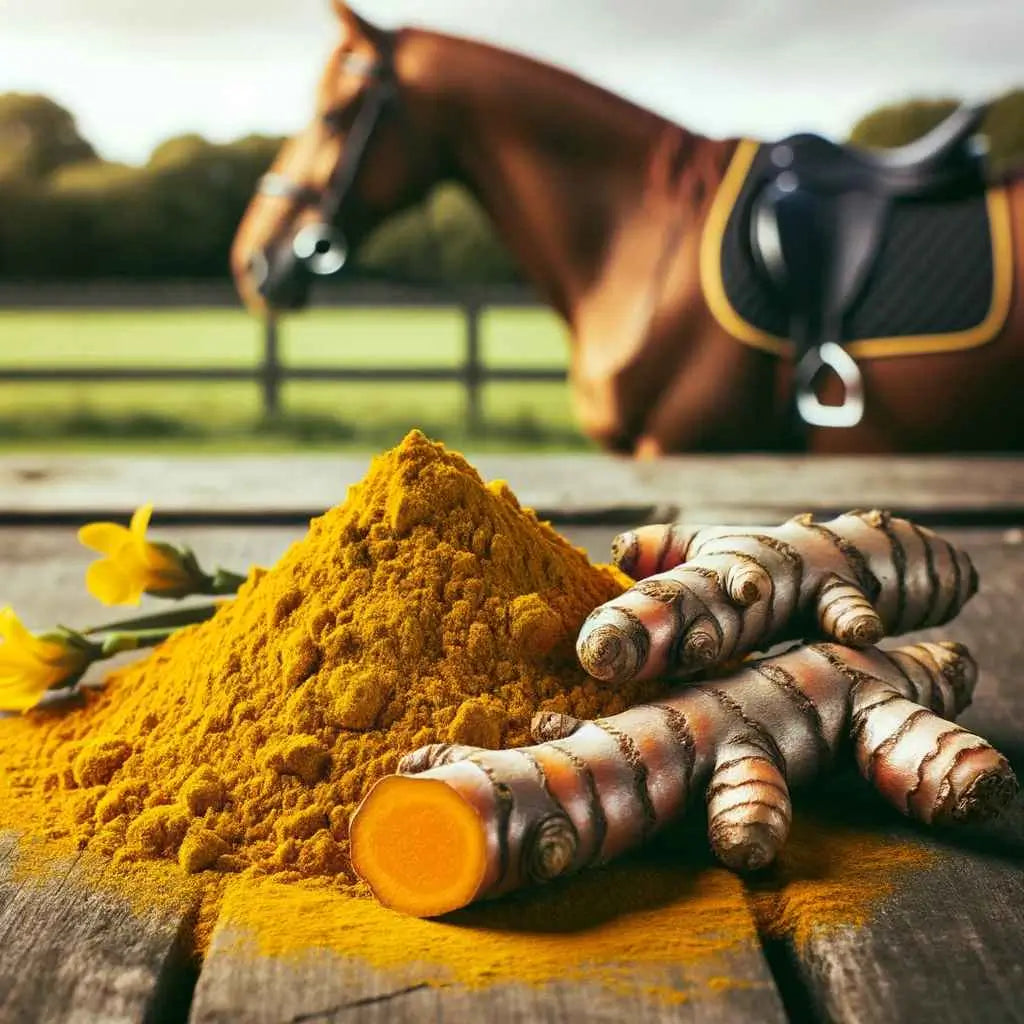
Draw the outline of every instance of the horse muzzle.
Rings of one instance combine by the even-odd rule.
[[[299,310],[308,303],[310,287],[314,278],[335,276],[348,264],[348,245],[342,233],[330,225],[318,222],[304,226],[290,242],[269,249],[257,251],[250,257],[247,270],[253,284],[272,309]]]

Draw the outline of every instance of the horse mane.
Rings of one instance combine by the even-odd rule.
[[[395,69],[412,102],[418,94],[445,143],[445,175],[465,185],[481,203],[511,251],[551,303],[572,323],[574,307],[606,270],[606,260],[628,221],[634,233],[653,232],[660,241],[636,243],[647,252],[652,244],[664,246],[664,222],[698,225],[706,197],[715,190],[736,142],[707,139],[564,68],[492,44],[416,27],[398,28],[391,40]]]
[[[438,53],[445,50],[445,57],[433,71],[452,89],[463,86],[479,91],[491,83],[502,90],[510,105],[546,111],[556,118],[571,121],[575,135],[573,142],[578,146],[585,141],[587,131],[602,127],[612,128],[621,141],[648,140],[670,127],[696,138],[697,134],[599,85],[564,67],[483,41],[448,34],[417,26],[407,26],[395,31],[395,44],[399,47],[411,42],[422,44]],[[551,103],[552,96],[557,96],[559,102]]]

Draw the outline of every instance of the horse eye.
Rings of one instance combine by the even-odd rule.
[[[345,126],[346,116],[346,111],[342,108],[334,108],[322,114],[320,118],[321,123],[324,127],[333,132],[337,132],[343,130]]]
[[[319,122],[330,131],[338,131],[341,127],[341,111],[329,111],[319,117]]]

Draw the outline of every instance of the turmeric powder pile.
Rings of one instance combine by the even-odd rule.
[[[175,859],[186,872],[256,872],[287,880],[324,876],[341,889],[357,885],[348,858],[348,819],[368,787],[412,748],[437,741],[494,748],[527,743],[530,718],[540,708],[584,718],[614,713],[656,692],[650,682],[608,688],[588,678],[575,660],[574,639],[588,611],[619,593],[628,581],[613,569],[592,566],[585,556],[519,504],[503,481],[486,485],[462,457],[413,432],[395,449],[375,459],[365,480],[351,489],[346,502],[312,522],[307,536],[292,546],[272,571],[253,570],[237,596],[208,621],[176,635],[144,660],[112,675],[104,691],[88,695],[86,707],[58,715],[42,712],[0,723],[0,743],[12,796],[22,796],[27,820],[38,819],[38,798],[45,793],[49,835],[123,860]]]

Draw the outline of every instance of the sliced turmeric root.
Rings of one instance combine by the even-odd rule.
[[[707,801],[709,841],[720,860],[738,871],[756,870],[772,862],[788,836],[791,814],[789,787],[805,785],[853,757],[869,783],[902,812],[922,822],[948,824],[992,815],[1012,799],[1018,784],[1009,763],[983,739],[951,723],[971,701],[978,666],[961,644],[918,643],[888,652],[820,644],[794,648],[778,656],[744,664],[732,675],[681,688],[655,704],[637,706],[610,718],[581,723],[563,714],[540,713],[532,727],[539,744],[506,751],[434,743],[403,758],[397,775],[379,781],[354,816],[350,833],[354,867],[384,904],[413,915],[435,916],[472,902],[554,879],[621,855],[685,813],[686,805],[703,798]]]
[[[407,776],[390,776],[376,782],[352,819],[350,832],[352,865],[382,904],[403,913],[423,917],[440,916],[475,900],[482,886],[487,865],[485,824],[468,799],[440,780]]]

